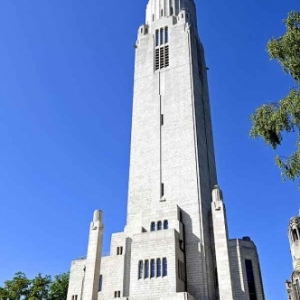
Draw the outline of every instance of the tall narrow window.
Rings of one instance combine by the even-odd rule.
[[[158,46],[159,46],[159,30],[156,30],[155,33],[155,45]]]
[[[156,267],[156,271],[157,271],[156,275],[157,277],[161,277],[161,260],[162,259],[158,258],[156,264],[157,264]]]
[[[168,229],[168,220],[164,220],[163,226],[165,230]]]
[[[168,43],[168,27],[165,27],[165,43]]]
[[[103,290],[102,289],[103,277],[104,276],[100,275],[99,280],[99,286],[98,290],[99,292]]]
[[[145,274],[144,278],[149,278],[149,260],[145,260]]]
[[[161,197],[163,197],[165,193],[164,187],[164,183],[161,183]]]
[[[143,270],[144,272],[143,267],[143,261],[139,261],[139,263],[138,270],[139,268],[138,272],[139,276],[138,274],[138,279],[142,279],[143,277]]]
[[[151,264],[150,277],[151,278],[155,277],[155,260],[153,259],[151,259],[150,266]]]
[[[160,221],[158,221],[157,226],[157,230],[162,230],[162,222]]]
[[[167,258],[163,258],[163,277],[167,276],[168,272],[167,271]]]
[[[247,259],[245,261],[246,272],[248,284],[249,298],[251,300],[257,300],[256,290],[253,269],[252,261]]]
[[[163,45],[164,41],[164,28],[161,28],[160,31],[160,45]]]

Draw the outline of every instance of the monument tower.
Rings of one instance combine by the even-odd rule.
[[[86,259],[72,261],[68,300],[90,300],[120,298],[134,300],[182,299],[199,300],[231,299],[260,300],[264,299],[256,248],[250,238],[239,240],[228,240],[225,208],[221,191],[217,185],[217,181],[207,79],[203,47],[198,35],[195,2],[191,0],[149,0],[146,11],[146,22],[138,30],[135,58],[134,88],[127,220],[124,232],[112,234],[110,255],[97,260],[90,252],[100,250],[94,245],[102,245],[102,214],[96,211],[97,226],[91,225],[88,255]],[[254,288],[250,292],[249,283],[252,279]],[[98,290],[95,291],[95,277],[98,281]],[[249,260],[249,269],[245,264],[245,260]]]

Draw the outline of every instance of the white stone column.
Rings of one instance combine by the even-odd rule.
[[[102,250],[103,230],[102,215],[101,211],[98,210],[94,212],[93,222],[91,222],[90,229],[88,248],[86,262],[85,271],[85,275],[83,281],[83,287],[82,300],[97,300],[98,298],[99,280],[101,260]]]
[[[219,293],[219,300],[233,300],[234,298],[233,289],[230,266],[230,260],[228,246],[228,236],[226,214],[225,208],[222,197],[222,193],[218,186],[215,186],[212,195],[213,202],[212,203],[212,209],[213,227],[215,244],[215,248],[217,268],[218,275]]]

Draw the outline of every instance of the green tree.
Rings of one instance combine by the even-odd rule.
[[[69,274],[65,273],[55,276],[54,282],[52,279],[51,281],[51,276],[43,276],[39,274],[33,279],[28,279],[24,273],[20,272],[15,274],[12,280],[5,281],[4,286],[0,288],[0,300],[66,300],[69,280]]]
[[[28,289],[30,285],[30,281],[23,272],[19,272],[17,273],[16,273],[13,279],[5,281],[4,286],[0,291],[2,292],[1,295],[1,300],[19,300],[25,297],[26,298],[28,294]]]
[[[47,275],[45,276],[40,275],[42,274],[38,274],[35,278],[31,280],[31,283],[28,289],[27,297],[25,297],[25,300],[47,300],[49,299],[49,295],[50,287],[52,283],[51,278],[52,277]]]
[[[63,274],[55,276],[55,279],[51,285],[49,295],[49,300],[64,300],[67,298],[67,294],[69,281],[69,273],[63,273]]]
[[[278,38],[273,38],[268,42],[267,49],[269,55],[271,59],[276,59],[281,65],[285,73],[289,74],[292,78],[295,84],[290,90],[287,96],[275,103],[264,104],[256,110],[251,117],[252,127],[250,135],[255,138],[262,138],[267,145],[271,145],[275,149],[282,144],[283,138],[285,133],[294,132],[296,137],[295,145],[296,143],[295,151],[285,158],[276,155],[275,162],[281,170],[282,179],[294,180],[300,178],[300,12],[293,11],[289,13],[287,18],[284,22],[286,26],[286,30],[285,34]]]

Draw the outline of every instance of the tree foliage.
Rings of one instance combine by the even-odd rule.
[[[5,281],[4,286],[0,288],[0,300],[66,300],[69,280],[69,274],[65,273],[55,276],[54,280],[51,279],[51,276],[42,276],[42,274],[38,274],[35,278],[29,280],[23,272],[19,272],[15,274],[12,280]]]
[[[286,26],[286,31],[284,35],[278,38],[273,38],[268,42],[267,49],[269,55],[271,59],[276,59],[281,65],[285,73],[289,74],[294,80],[295,86],[291,88],[287,96],[275,103],[265,104],[258,108],[251,117],[252,127],[250,135],[255,138],[262,138],[266,144],[271,146],[275,149],[282,144],[284,134],[292,132],[296,134],[296,150],[288,156],[284,158],[276,156],[275,161],[281,170],[281,173],[284,180],[289,179],[294,180],[300,177],[300,12],[290,12],[287,18],[284,22]]]

